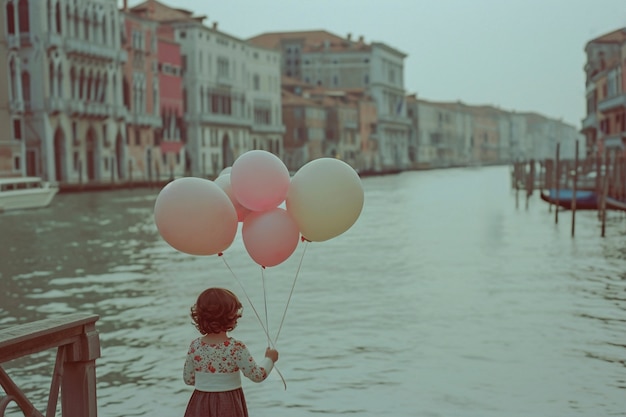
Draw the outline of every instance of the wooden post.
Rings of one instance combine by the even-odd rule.
[[[601,237],[605,237],[606,221],[606,198],[608,191],[608,151],[609,150],[605,149],[604,156],[604,174],[602,178],[603,185],[601,199]]]
[[[79,159],[78,161],[79,179],[80,189],[84,188],[83,187],[83,175],[82,164],[82,160]]]
[[[558,201],[555,205],[555,224],[558,224],[558,219],[559,207],[558,200],[560,192],[560,187],[559,189],[560,181],[560,143],[557,143],[556,147],[555,170],[555,182],[554,180],[555,188],[555,201]]]
[[[534,190],[535,176],[535,160],[531,159],[529,162],[528,175],[526,181],[526,202],[525,207],[528,211],[529,205],[529,200],[532,195]]]
[[[112,155],[111,157],[110,162],[110,168],[111,172],[110,179],[110,187],[111,189],[114,188],[114,184],[115,180],[114,178],[115,170],[115,159]]]
[[[571,236],[574,237],[575,235],[575,226],[576,204],[576,200],[578,177],[579,153],[579,141],[576,139],[575,148],[574,173],[572,181],[573,181],[572,188],[572,198],[571,205],[572,215],[571,232]]]
[[[95,328],[95,322],[84,325],[84,333],[77,343],[72,344],[66,351],[66,360],[63,368],[62,391],[62,417],[97,417],[96,368],[95,361],[100,355],[100,346],[98,333]]]
[[[519,207],[519,187],[520,163],[519,161],[514,163],[513,167],[512,180],[512,184],[514,187],[515,191],[515,195],[516,209],[520,208]]]
[[[156,178],[156,182],[155,180],[157,187],[160,181],[160,168],[159,164],[155,161],[155,169],[156,175],[155,173]]]
[[[545,162],[545,167],[544,180],[542,192],[547,190],[548,194],[553,187],[554,171],[554,161],[551,159],[547,159]],[[552,210],[552,204],[549,200],[548,211],[551,212]]]
[[[129,176],[128,174],[129,182],[129,187],[132,188],[133,188],[133,173],[132,164],[132,160],[129,160],[128,163],[128,170]]]

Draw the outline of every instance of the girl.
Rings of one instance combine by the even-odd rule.
[[[242,305],[234,293],[223,288],[209,288],[200,294],[195,305],[191,307],[191,315],[196,327],[203,336],[191,341],[183,372],[184,382],[188,385],[195,385],[195,389],[186,408],[185,417],[247,417],[248,413],[241,383],[240,371],[248,378],[256,383],[266,379],[278,358],[278,352],[268,347],[262,362],[257,364],[243,343],[226,334],[237,326],[237,320],[241,317]]]

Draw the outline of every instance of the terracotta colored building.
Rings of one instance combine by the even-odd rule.
[[[127,51],[128,59],[123,68],[123,90],[124,104],[129,112],[127,123],[128,172],[133,179],[151,180],[156,178],[161,173],[159,149],[156,142],[157,138],[155,133],[163,127],[159,111],[159,91],[157,39],[157,32],[158,22],[150,19],[148,11],[129,11],[125,9],[122,15],[124,34],[122,41],[122,47]]]
[[[162,166],[173,176],[183,176],[186,170],[185,151],[184,147],[186,140],[186,131],[184,122],[182,66],[181,49],[180,44],[175,41],[174,32],[171,27],[161,25],[158,29],[158,76],[160,91],[160,113],[162,121],[161,128],[155,141],[160,149]]]
[[[582,123],[582,131],[586,139],[586,146],[588,154],[603,154],[605,149],[626,149],[626,28],[621,28],[589,41],[586,46],[587,62],[585,66],[586,78],[586,92],[587,114]]]

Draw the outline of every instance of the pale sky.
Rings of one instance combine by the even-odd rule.
[[[216,20],[221,31],[241,39],[246,39],[266,32],[312,30],[326,30],[343,37],[351,32],[353,39],[363,35],[367,43],[374,41],[383,42],[406,53],[404,83],[408,94],[415,93],[421,98],[434,101],[462,101],[470,105],[489,104],[508,110],[537,112],[551,118],[560,119],[579,128],[581,120],[585,115],[585,78],[583,69],[586,59],[584,48],[588,40],[626,26],[626,0],[174,0],[160,0],[166,4],[208,16],[205,24],[210,25]],[[143,1],[127,0],[131,7]]]

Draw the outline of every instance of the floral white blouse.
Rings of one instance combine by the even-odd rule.
[[[203,341],[201,337],[192,341],[190,345],[184,367],[183,376],[184,382],[188,385],[196,385],[196,373],[222,374],[237,373],[241,371],[246,377],[255,382],[260,382],[266,379],[273,366],[272,361],[268,359],[266,367],[257,364],[249,352],[245,344],[231,337],[227,340],[223,342],[215,344],[210,344]]]

